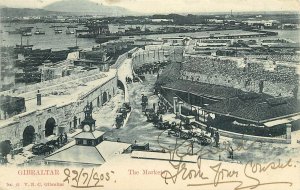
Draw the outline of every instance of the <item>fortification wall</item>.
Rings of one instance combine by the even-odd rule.
[[[299,77],[294,67],[282,65],[275,65],[271,62],[265,62],[259,61],[238,59],[234,60],[230,59],[224,59],[209,57],[193,57],[188,59],[182,63],[182,69],[180,73],[182,79],[195,81],[212,84],[226,86],[248,91],[260,93],[261,92],[275,96],[294,96],[299,98],[298,88],[299,82]]]
[[[81,73],[63,77],[51,80],[45,81],[38,83],[30,85],[26,85],[26,86],[13,89],[6,91],[1,92],[0,95],[10,95],[15,96],[24,93],[32,91],[35,91],[42,88],[53,86],[58,84],[65,83],[65,81],[71,81],[75,80],[80,79],[82,78],[83,82],[87,82],[90,81],[95,80],[93,77],[98,74],[100,73],[99,69],[95,69],[95,70],[88,71]]]
[[[140,67],[145,64],[149,64],[157,62],[164,62],[166,61],[179,62],[183,61],[183,51],[182,47],[178,47],[174,46],[175,47],[164,48],[160,49],[156,47],[147,48],[147,45],[145,49],[145,50],[135,52],[132,57],[133,68],[135,69]]]
[[[55,122],[56,126],[53,131],[56,135],[64,131],[68,132],[74,125],[74,116],[78,117],[77,118],[77,126],[84,118],[83,108],[87,105],[87,102],[92,102],[94,107],[102,107],[103,104],[108,101],[116,94],[117,84],[117,78],[116,76],[106,81],[104,84],[99,84],[89,91],[83,93],[79,96],[77,101],[72,102],[68,102],[63,105],[59,104],[52,105],[30,112],[26,112],[13,117],[7,120],[0,121],[0,141],[6,140],[10,140],[14,144],[18,144],[22,146],[23,135],[26,128],[32,126],[34,130],[36,141],[34,142],[42,142],[45,138],[46,123],[48,119],[53,118]],[[42,99],[42,106],[43,104],[43,97]]]

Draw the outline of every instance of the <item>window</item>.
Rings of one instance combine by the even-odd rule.
[[[81,139],[77,139],[76,142],[77,145],[79,145],[83,144],[83,141]]]
[[[83,145],[87,145],[87,140],[84,139],[83,141]]]

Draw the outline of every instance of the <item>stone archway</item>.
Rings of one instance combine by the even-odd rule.
[[[102,105],[106,103],[108,101],[108,97],[107,92],[104,92],[102,96]]]
[[[31,125],[29,126],[28,126],[24,129],[23,134],[23,146],[26,146],[33,143],[35,140],[35,130],[33,126]]]
[[[56,120],[55,122],[54,118],[50,118],[46,121],[45,128],[45,137],[47,137],[54,134],[54,129],[56,126]]]
[[[125,91],[125,86],[121,80],[117,80],[117,87],[124,91]],[[113,90],[114,90],[114,89],[113,88]]]

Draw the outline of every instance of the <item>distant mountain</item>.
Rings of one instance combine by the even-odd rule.
[[[44,16],[56,14],[56,15],[60,13],[52,11],[47,11],[42,9],[38,9],[22,8],[6,8],[8,7],[1,8],[0,6],[0,12],[2,17],[17,17],[34,16]]]
[[[56,2],[55,2],[44,7],[45,10],[52,11],[65,12],[74,13],[93,14],[109,16],[115,16],[132,15],[133,13],[127,9],[115,6],[106,6],[99,3],[92,2],[88,0],[64,0]]]

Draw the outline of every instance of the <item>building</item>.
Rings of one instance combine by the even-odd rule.
[[[14,62],[13,53],[13,48],[7,47],[1,47],[1,52],[0,71],[0,91],[3,91],[8,90],[13,88],[15,83]]]
[[[278,27],[280,23],[279,21],[275,20],[249,20],[241,22],[249,26],[261,28],[278,28]]]
[[[232,59],[219,57],[210,57],[196,56],[192,58],[185,57],[185,61],[178,63],[174,63],[161,74],[157,83],[162,99],[165,101],[177,111],[179,115],[193,115],[197,121],[223,130],[242,134],[269,137],[275,137],[287,135],[287,129],[286,124],[291,124],[291,130],[300,130],[299,89],[299,75],[293,66],[278,65],[267,62],[251,60]],[[213,114],[213,119],[208,117]]]
[[[92,103],[86,105],[84,109],[85,117],[83,121],[81,122],[80,127],[82,131],[74,137],[76,139],[71,142],[63,147],[59,149],[49,156],[45,158],[45,164],[64,165],[69,165],[92,166],[98,166],[103,164],[110,159],[117,155],[124,153],[130,150],[131,144],[126,143],[106,141],[104,138],[104,132],[96,130],[95,121],[92,116],[92,112],[93,108]]]
[[[74,66],[78,67],[79,66],[87,68],[92,69],[96,67],[100,69],[100,71],[108,71],[109,69],[109,64],[107,61],[107,52],[102,49],[98,49],[96,50],[91,50],[93,51],[88,50],[80,51],[79,54],[79,59],[75,60],[74,61]]]
[[[17,97],[5,96],[1,95],[0,98],[0,120],[4,120],[9,118],[13,116],[21,113],[25,111],[26,110],[25,103],[25,99],[21,97]]]
[[[151,19],[151,22],[156,23],[172,23],[175,21],[172,19],[166,19],[159,18],[155,19]]]

